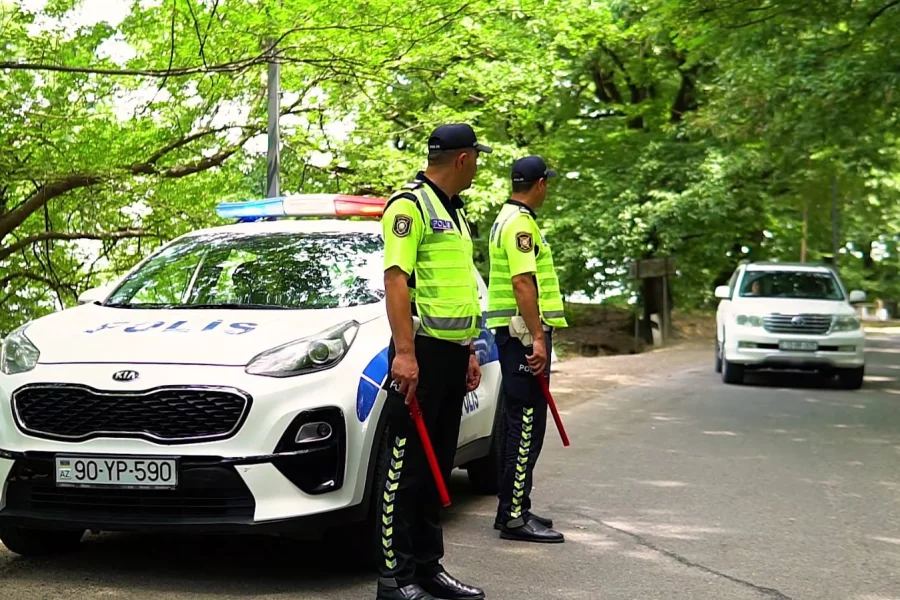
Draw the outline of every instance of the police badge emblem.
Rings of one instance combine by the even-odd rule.
[[[534,246],[533,241],[533,237],[531,233],[524,233],[518,233],[516,237],[516,242],[518,250],[522,252],[528,252],[532,251]]]
[[[406,237],[411,232],[412,219],[407,215],[399,214],[395,216],[392,228],[393,233],[398,237]]]

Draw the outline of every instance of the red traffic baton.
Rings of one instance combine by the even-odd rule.
[[[539,381],[545,398],[551,411],[563,444],[566,447],[570,446],[570,442],[566,431],[558,411],[554,400],[550,392],[548,383],[546,378],[542,374],[536,376]]]
[[[448,491],[439,467],[423,418],[421,408],[418,402],[416,395],[413,395],[408,405],[411,416],[415,424],[433,476],[435,480],[441,502],[443,507],[448,507],[451,503]]]

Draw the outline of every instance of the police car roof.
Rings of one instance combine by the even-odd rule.
[[[758,262],[747,264],[747,271],[797,271],[823,273],[829,273],[833,271],[829,266],[821,263],[808,263],[778,262],[773,261],[771,262]]]

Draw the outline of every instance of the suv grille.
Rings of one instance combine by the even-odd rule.
[[[55,384],[49,385],[26,386],[13,393],[13,408],[18,426],[29,434],[39,437],[69,441],[80,441],[96,437],[134,437],[166,442],[199,442],[230,437],[238,430],[247,414],[251,400],[246,394],[232,389],[190,387],[178,388],[159,388],[144,392],[100,391],[81,386]]]
[[[816,314],[792,315],[773,314],[764,317],[764,324],[766,331],[771,333],[794,334],[821,335],[825,334],[830,330],[832,322],[832,316]]]

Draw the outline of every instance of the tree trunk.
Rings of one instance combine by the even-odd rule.
[[[802,224],[802,237],[801,242],[800,263],[807,263],[807,245],[808,223],[808,203],[806,200],[803,207]]]
[[[840,226],[839,219],[838,194],[838,176],[834,175],[832,183],[832,204],[831,208],[832,226],[832,265],[837,269],[838,265],[839,251]]]

